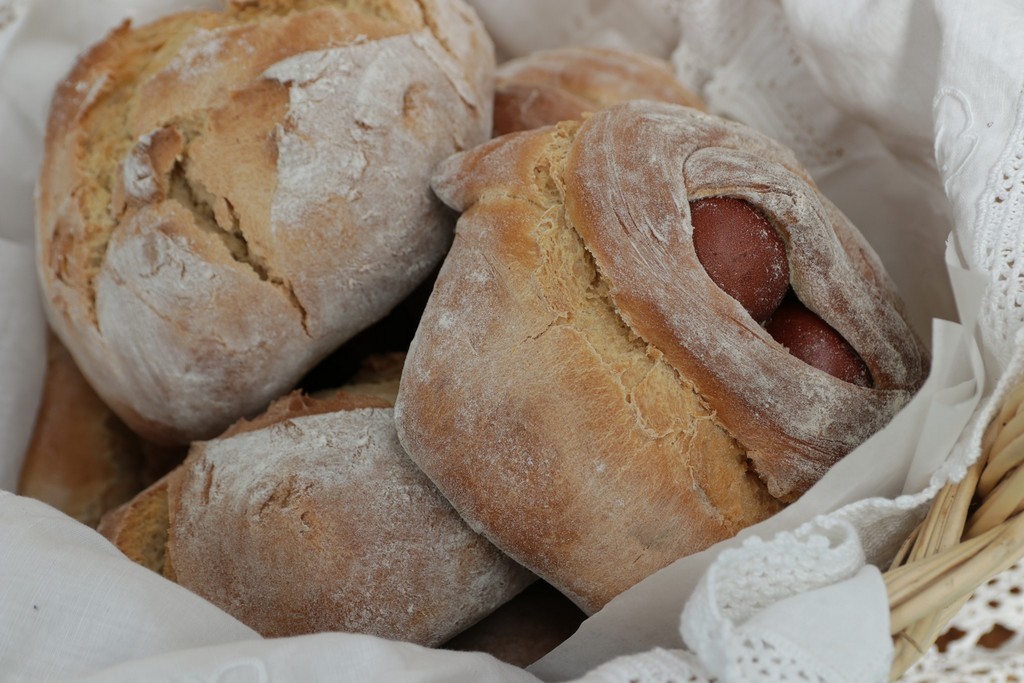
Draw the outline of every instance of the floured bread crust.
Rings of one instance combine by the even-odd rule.
[[[400,437],[408,452],[466,519],[504,551],[562,590],[588,612],[675,559],[707,547],[774,513],[805,490],[835,461],[888,421],[924,381],[927,355],[910,329],[877,259],[849,223],[814,189],[789,152],[750,129],[684,107],[638,102],[609,108],[580,124],[572,123],[495,140],[443,163],[433,185],[444,201],[462,212],[452,252],[446,260],[405,366],[395,415]],[[736,301],[717,288],[693,254],[688,201],[711,196],[739,197],[760,208],[786,241],[792,288],[803,301],[843,335],[865,360],[875,381],[870,389],[843,382],[799,361],[765,332]]]
[[[97,391],[136,432],[165,443],[215,436],[240,416],[255,414],[340,343],[383,316],[431,272],[451,242],[451,220],[428,189],[429,172],[440,159],[489,137],[493,48],[477,18],[458,0],[263,0],[231,3],[226,12],[193,12],[171,16],[141,28],[120,27],[84,56],[58,90],[52,107],[38,195],[39,268],[50,320]]]
[[[207,599],[267,637],[326,631],[359,632],[435,646],[471,625],[522,590],[535,578],[471,530],[403,451],[395,433],[392,407],[382,398],[341,393],[322,400],[293,395],[274,403],[265,416],[239,425],[220,438],[196,444],[169,489],[169,537],[166,551],[179,583]]]
[[[572,46],[536,52],[504,63],[497,70],[494,111],[494,136],[528,130],[568,120],[580,120],[585,112],[592,112],[619,103],[635,99],[656,100],[704,109],[703,102],[676,79],[668,63],[646,55],[608,48],[588,46]]]

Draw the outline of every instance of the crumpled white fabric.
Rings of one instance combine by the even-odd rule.
[[[723,681],[788,681],[797,672],[809,680],[881,681],[887,676],[893,643],[888,634],[888,611],[876,609],[887,601],[879,570],[866,562],[856,530],[848,523],[823,518],[793,531],[780,534],[769,543],[753,536],[739,548],[724,551],[703,577],[683,612],[682,630],[685,641],[695,649],[708,672]]]
[[[4,579],[0,586],[3,626],[0,630],[0,680],[47,680],[86,674],[130,659],[151,656],[174,650],[258,637],[253,631],[199,597],[133,562],[126,562],[122,554],[99,534],[43,503],[0,491],[0,575]]]
[[[890,426],[841,463],[797,504],[741,536],[665,569],[614,601],[567,643],[526,672],[481,655],[441,652],[341,633],[264,642],[208,604],[117,556],[106,541],[43,505],[0,494],[0,681],[29,680],[455,680],[709,681],[775,680],[882,681],[888,669],[887,607],[878,572],[865,562],[884,562],[944,480],[959,477],[977,453],[981,431],[1004,393],[1024,375],[1021,234],[1021,184],[1024,179],[1024,41],[1024,9],[1011,0],[849,0],[843,4],[806,0],[563,0],[559,2],[474,0],[505,57],[569,42],[599,42],[671,57],[681,79],[702,93],[712,110],[756,126],[793,147],[826,194],[858,224],[882,257],[905,298],[919,333],[933,342],[935,366],[927,387]],[[0,400],[0,488],[10,489],[29,431],[42,373],[42,325],[31,274],[31,188],[38,162],[48,92],[75,54],[128,13],[145,19],[188,3],[166,0],[0,0],[0,73],[0,370],[5,389]],[[959,316],[963,327],[932,320]]]

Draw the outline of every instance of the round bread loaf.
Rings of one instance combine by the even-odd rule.
[[[436,646],[471,625],[520,592],[535,577],[501,553],[483,537],[471,530],[403,451],[395,433],[391,403],[365,388],[362,394],[341,393],[320,400],[294,394],[277,401],[257,421],[240,423],[217,439],[195,444],[182,468],[169,479],[167,561],[177,581],[267,637],[327,631],[356,632]]]
[[[490,136],[494,48],[475,15],[459,0],[235,0],[222,12],[184,12],[135,29],[125,24],[84,55],[58,89],[51,109],[38,194],[38,263],[50,321],[98,393],[138,434],[170,444],[215,436],[240,417],[256,414],[339,344],[384,315],[432,271],[451,243],[452,220],[429,190],[429,173],[439,160]]]
[[[406,362],[396,409],[398,432],[407,451],[465,518],[508,554],[563,591],[589,613],[654,571],[764,519],[801,494],[835,462],[887,422],[923,382],[929,363],[878,260],[856,229],[818,191],[787,149],[746,127],[686,107],[635,101],[607,109],[584,121],[499,138],[442,163],[433,185],[443,201],[462,212],[453,249],[445,261]],[[772,337],[737,300],[717,285],[699,259],[692,240],[691,202],[724,196],[749,203],[784,242],[789,289],[851,346],[870,372],[870,387],[846,381],[805,363]],[[775,258],[756,258],[763,272],[779,267]]]
[[[614,104],[635,99],[648,99],[673,103],[704,109],[698,96],[680,84],[666,62],[646,55],[608,48],[585,46],[574,46],[536,52],[503,63],[497,70],[494,106],[494,136],[551,125],[566,120],[578,120],[587,112],[593,112]]]

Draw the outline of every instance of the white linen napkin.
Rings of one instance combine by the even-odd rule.
[[[132,562],[95,531],[40,502],[0,491],[0,618],[0,680],[23,681],[54,680],[79,676],[128,660],[189,648],[258,637],[252,630],[189,591]]]
[[[29,443],[36,412],[41,395],[46,362],[44,317],[39,303],[32,247],[5,239],[0,232],[0,376],[4,389],[0,394],[0,490],[15,490],[24,453]]]

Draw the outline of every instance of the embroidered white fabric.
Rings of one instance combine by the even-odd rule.
[[[36,503],[0,492],[0,680],[451,680],[701,683],[708,681],[883,681],[891,652],[886,598],[878,570],[911,529],[942,482],[960,477],[979,450],[981,431],[1010,387],[1024,377],[1024,238],[1024,41],[1024,9],[1011,0],[903,0],[824,3],[814,0],[524,0],[474,0],[505,57],[574,41],[626,46],[671,58],[681,79],[703,95],[712,110],[760,128],[793,148],[822,188],[866,233],[903,293],[919,333],[933,341],[935,364],[928,388],[885,431],[841,463],[795,506],[730,542],[685,560],[644,582],[587,622],[577,635],[527,672],[486,658],[336,634],[264,642],[211,606],[116,556],[103,539]],[[5,294],[32,290],[32,276],[25,264],[31,241],[31,191],[48,94],[77,51],[126,14],[148,17],[181,5],[180,0],[90,0],[7,0],[0,2],[0,264],[0,303],[11,325],[0,329],[0,361],[6,396],[37,397],[42,363],[26,349],[41,347],[42,320],[30,296],[14,302]],[[985,586],[953,621],[964,634],[942,653],[931,651],[905,677],[906,682],[1024,679],[1024,635],[1014,634],[996,650],[975,645],[998,622],[1012,629],[1024,616],[1024,570],[1014,569]],[[25,406],[0,402],[0,488],[9,487],[25,439]],[[959,313],[964,328],[931,323]]]

